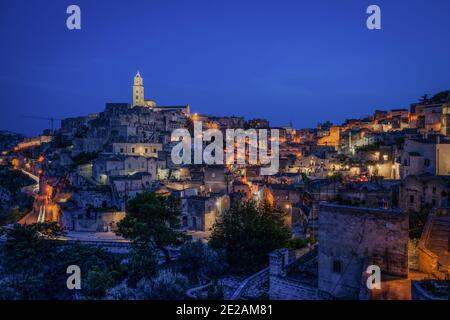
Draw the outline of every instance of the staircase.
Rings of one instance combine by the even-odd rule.
[[[435,276],[440,279],[445,279],[449,277],[450,263],[450,255],[449,251],[450,241],[450,219],[449,210],[444,210],[440,212],[436,212],[427,222],[427,235],[421,240],[425,248],[433,254],[437,259],[437,266],[434,273]]]
[[[438,256],[440,261],[441,259],[446,265],[450,264],[449,246],[450,232],[450,216],[436,216],[432,221],[432,225],[430,235],[426,243],[427,248]]]

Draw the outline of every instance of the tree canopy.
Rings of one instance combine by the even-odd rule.
[[[168,263],[170,258],[167,246],[175,246],[183,244],[187,238],[184,232],[180,231],[180,214],[179,201],[171,196],[159,196],[154,193],[145,192],[138,195],[133,199],[128,202],[126,217],[118,224],[118,234],[137,243],[148,243],[163,252]]]
[[[44,224],[21,225],[17,224],[11,229],[6,231],[7,239],[3,245],[2,256],[0,260],[0,282],[3,289],[0,293],[0,299],[42,300],[51,299],[73,299],[75,292],[68,289],[66,283],[68,275],[66,272],[69,265],[79,265],[81,272],[81,288],[79,292],[81,298],[97,299],[101,298],[106,294],[106,290],[124,277],[123,268],[118,257],[101,249],[95,247],[79,245],[65,245],[62,241],[57,242],[51,240],[61,232],[56,223],[42,223]]]
[[[291,237],[291,233],[285,222],[285,215],[282,210],[265,202],[258,206],[252,201],[242,203],[238,202],[232,204],[231,208],[221,216],[214,226],[209,244],[214,248],[224,250],[227,261],[231,268],[230,272],[240,273],[253,272],[262,268],[268,264],[269,253],[276,249],[286,246]]]

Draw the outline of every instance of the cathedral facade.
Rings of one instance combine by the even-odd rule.
[[[134,77],[132,103],[132,107],[142,107],[154,110],[155,111],[182,111],[184,114],[189,115],[190,111],[189,105],[171,106],[157,106],[156,102],[152,100],[145,100],[143,79],[139,71],[138,71]]]

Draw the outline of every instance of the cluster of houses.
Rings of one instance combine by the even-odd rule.
[[[292,267],[289,272],[308,278],[307,263],[322,266],[313,274],[314,284],[301,285],[288,296],[282,296],[283,284],[289,286],[286,276],[289,253],[283,251],[271,256],[271,281],[273,280],[273,298],[318,297],[325,291],[336,297],[358,297],[363,266],[376,260],[382,267],[384,273],[402,277],[408,276],[408,212],[424,209],[439,210],[450,206],[450,104],[448,96],[412,104],[410,108],[375,112],[372,116],[362,119],[349,119],[339,126],[326,121],[311,129],[296,129],[291,126],[279,127],[280,145],[279,173],[269,176],[260,175],[260,165],[176,165],[171,160],[172,143],[170,134],[174,129],[185,128],[192,131],[192,121],[202,121],[204,128],[231,129],[271,129],[268,119],[246,119],[235,116],[220,117],[191,113],[189,105],[173,106],[158,106],[155,101],[144,99],[143,79],[138,72],[134,79],[132,103],[107,103],[103,112],[62,120],[60,129],[49,138],[43,137],[22,143],[16,153],[4,157],[13,157],[24,166],[31,159],[19,152],[28,144],[41,147],[46,144],[45,161],[28,169],[39,177],[41,190],[50,184],[60,209],[60,220],[67,229],[78,231],[111,231],[126,212],[127,201],[144,191],[151,191],[160,194],[171,194],[181,200],[181,226],[186,230],[208,233],[218,217],[227,210],[232,202],[247,199],[273,201],[286,212],[286,223],[292,228],[294,236],[301,239],[320,239],[317,254]],[[431,273],[448,272],[448,249],[434,253],[425,247],[423,251],[435,256],[441,254],[447,255],[446,259],[435,258]],[[355,240],[365,229],[363,220],[369,223],[367,238]],[[358,247],[343,246],[339,235],[349,243],[364,243]],[[445,224],[441,232],[449,242],[450,226]],[[347,264],[355,276],[349,278],[344,275]],[[391,264],[382,259],[383,251],[391,260]]]

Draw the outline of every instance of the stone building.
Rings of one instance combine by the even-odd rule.
[[[153,145],[147,146],[142,145],[133,146],[132,144],[160,144],[167,143],[173,130],[178,128],[185,127],[189,111],[189,106],[157,106],[155,101],[144,99],[144,91],[143,80],[138,72],[134,79],[132,104],[126,103],[107,103],[104,111],[94,115],[86,117],[63,119],[61,133],[65,143],[73,142],[72,154],[76,155],[82,152],[101,152],[106,151],[111,152],[114,143],[125,144],[116,147],[124,150],[125,153],[138,153],[142,155],[157,156],[157,152],[162,150],[162,146],[155,151]],[[131,152],[124,149],[138,148],[147,148],[148,152],[142,151]],[[118,153],[115,149],[113,152]]]
[[[108,187],[104,186],[90,186],[83,189],[85,190],[80,190],[73,192],[72,196],[71,201],[76,204],[76,206],[82,210],[84,210],[90,207],[93,208],[105,208],[111,205],[111,193]]]
[[[423,174],[416,176],[408,176],[401,182],[400,195],[400,206],[402,210],[406,211],[410,210],[419,211],[423,208],[427,207],[429,208],[450,207],[450,176],[436,176],[429,174]]]
[[[155,143],[113,143],[113,154],[121,154],[137,156],[150,157],[158,157],[158,152],[162,150],[162,145]]]
[[[203,191],[206,193],[226,193],[230,191],[229,181],[226,173],[226,167],[223,165],[201,165],[203,166],[196,165],[192,165],[188,167],[192,181],[197,181],[202,182],[203,186],[204,186]]]
[[[267,179],[268,183],[279,184],[287,184],[291,185],[294,184],[299,185],[303,184],[303,180],[302,175],[298,172],[280,172],[278,173],[267,177]]]
[[[322,137],[318,140],[317,144],[323,146],[331,146],[338,150],[340,143],[340,136],[341,128],[337,126],[334,126],[329,129],[329,135]]]
[[[126,213],[124,211],[104,210],[86,210],[84,211],[64,211],[62,219],[62,227],[68,230],[80,232],[106,232],[115,231],[117,228],[117,223],[121,221],[125,217]]]
[[[368,265],[376,265],[380,267],[382,274],[403,278],[408,278],[408,245],[409,233],[408,216],[398,210],[387,210],[339,206],[323,203],[320,207],[319,219],[318,288],[336,298],[347,299],[345,298],[358,299],[360,292],[362,275],[365,271]]]
[[[280,249],[271,253],[269,259],[269,296],[271,300],[327,300],[331,298],[327,293],[318,291],[318,271],[317,246],[311,250],[307,249],[299,252],[294,252],[287,249]]]
[[[61,134],[69,139],[73,138],[76,133],[83,130],[83,129],[87,127],[88,123],[91,118],[88,116],[83,116],[79,117],[68,118],[61,120],[61,128],[60,130]]]
[[[450,141],[444,137],[439,135],[430,135],[425,138],[406,140],[403,149],[400,159],[400,175],[402,179],[407,177],[409,175],[418,175],[426,173],[434,175],[450,175],[450,157],[448,156],[450,153]]]
[[[446,103],[442,108],[441,123],[441,134],[447,137],[450,137],[450,103]]]
[[[209,117],[209,120],[217,123],[220,129],[243,129],[245,126],[245,121],[243,117],[231,116],[228,117],[226,116],[222,117]]]
[[[298,257],[286,249],[277,250],[270,255],[270,278],[269,295],[271,299],[287,299],[306,300],[329,299],[367,299],[367,289],[365,285],[366,270],[369,265],[376,265],[381,268],[382,277],[408,278],[408,216],[400,211],[350,207],[328,204],[320,204],[318,245],[313,248],[307,248],[305,252],[300,253]]]
[[[285,184],[268,184],[267,186],[271,193],[274,199],[275,203],[281,206],[288,204],[299,203],[301,200],[301,189],[295,185]]]
[[[132,102],[133,100],[133,106],[145,106],[144,95],[144,90],[143,79],[138,71],[134,78],[133,91],[133,96]]]
[[[350,204],[353,206],[357,206],[371,208],[382,208],[386,209],[391,208],[398,208],[399,202],[399,192],[400,182],[393,180],[384,181],[384,180],[378,181],[360,182],[348,184],[338,189],[337,201]]]
[[[310,156],[299,157],[295,162],[294,167],[299,171],[297,172],[303,173],[311,177],[323,178],[326,174],[327,168],[331,160],[327,159],[321,158],[315,155],[308,155]]]
[[[113,155],[107,154],[103,154],[94,160],[92,169],[93,177],[96,181],[102,184],[109,184],[109,177],[120,176],[125,176],[140,172],[146,172],[150,174],[153,180],[157,180],[158,162],[157,158],[151,158],[140,156],[135,156],[133,155],[129,156],[122,154]]]
[[[374,114],[374,123],[382,125],[383,131],[392,130],[404,129],[409,127],[409,111],[406,109],[393,109],[389,111],[384,111],[376,110]]]
[[[125,208],[126,201],[134,198],[138,194],[149,190],[151,186],[154,179],[149,173],[145,172],[140,172],[132,175],[124,176],[120,176],[110,177],[109,182],[110,187],[111,185],[112,199],[113,204],[121,210],[124,210]]]
[[[35,137],[31,138],[27,138],[17,144],[14,148],[15,151],[26,149],[34,147],[38,147],[44,144],[52,143],[53,137],[49,135],[43,135]]]
[[[269,120],[257,118],[256,119],[252,119],[248,121],[247,122],[247,126],[248,128],[261,129],[265,129],[270,128]]]
[[[203,196],[193,196],[182,198],[181,203],[182,212],[181,213],[181,225],[185,230],[200,231],[210,231],[219,216],[229,209],[230,203],[230,198],[226,195],[212,195],[207,197]]]
[[[421,133],[433,133],[431,132],[438,133],[441,129],[441,118],[443,103],[430,104],[427,103],[423,104],[411,104],[411,110],[409,119],[410,127],[418,129]]]
[[[132,93],[132,104],[133,108],[141,107],[155,111],[168,111],[166,110],[176,111],[174,110],[180,111],[189,116],[190,111],[188,105],[184,106],[158,106],[155,101],[151,100],[145,99],[143,78],[138,71],[134,77]]]
[[[340,141],[339,152],[349,155],[354,155],[357,149],[374,143],[379,140],[379,136],[375,134],[369,129],[358,126],[351,129],[346,130],[341,132],[340,137]]]
[[[247,183],[245,183],[239,180],[235,180],[237,181],[233,181],[232,186],[232,192],[235,193],[241,193],[244,199],[245,198],[250,199],[252,195],[251,189],[249,184]]]
[[[444,138],[438,135],[431,135],[425,138],[406,140],[400,158],[400,177],[403,179],[410,175],[418,175],[426,173],[437,175],[450,175],[450,157],[447,156],[450,154],[450,140]]]

